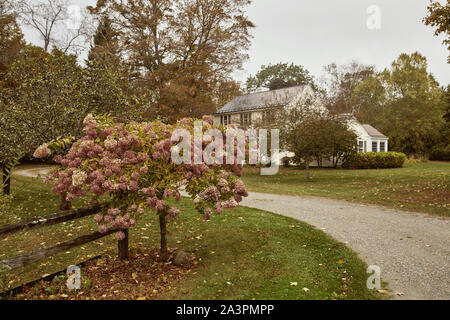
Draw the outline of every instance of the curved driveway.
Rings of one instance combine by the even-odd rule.
[[[302,197],[268,194],[251,192],[248,198],[244,199],[241,205],[273,212],[291,217],[308,223],[326,232],[338,240],[345,243],[360,255],[363,260],[369,265],[378,265],[381,269],[381,278],[388,282],[388,286],[396,299],[450,299],[450,219],[417,213],[407,212],[377,206],[357,204],[345,201],[313,197]]]

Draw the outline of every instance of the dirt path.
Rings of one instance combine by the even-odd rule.
[[[39,175],[43,176],[44,175],[48,173],[54,166],[38,166],[40,167],[35,167],[24,169],[20,169],[13,171],[13,175],[15,175],[27,177],[36,177]]]
[[[395,293],[405,293],[401,296],[394,296],[398,299],[450,299],[450,219],[417,213],[399,211],[382,207],[358,204],[343,201],[312,197],[301,197],[256,193],[251,193],[241,205],[269,211],[304,221],[328,233],[335,238],[355,250],[368,265],[378,265],[381,269],[381,278],[389,283],[389,288]]]

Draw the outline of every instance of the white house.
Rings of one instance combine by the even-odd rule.
[[[248,94],[236,97],[214,114],[214,124],[226,126],[230,124],[234,124],[242,128],[252,127],[252,123],[270,121],[281,108],[292,107],[298,104],[310,105],[328,112],[309,84]],[[358,136],[356,143],[358,147],[358,152],[375,152],[388,151],[388,138],[370,125],[366,124],[360,124],[353,115],[346,114],[341,115],[347,118],[350,128],[354,130]],[[290,153],[280,153],[280,158],[287,156]]]
[[[358,136],[358,152],[388,152],[388,140],[390,139],[369,124],[361,124],[352,116],[349,120],[349,126],[352,130],[356,132]]]

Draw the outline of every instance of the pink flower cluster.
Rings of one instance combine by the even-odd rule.
[[[47,143],[43,143],[45,144],[40,145],[35,151],[33,155],[33,157],[40,159],[46,158],[47,157],[51,154],[51,150],[49,148]]]
[[[52,192],[66,196],[67,201],[93,194],[95,199],[108,194],[111,198],[112,207],[103,214],[96,215],[94,219],[98,224],[98,230],[103,233],[112,230],[126,229],[135,225],[137,220],[144,212],[144,206],[166,216],[170,219],[175,219],[180,213],[176,207],[169,206],[166,199],[172,197],[178,202],[181,197],[179,188],[184,187],[195,200],[196,208],[204,214],[205,219],[209,219],[213,210],[217,213],[222,213],[223,209],[232,208],[248,194],[242,181],[234,177],[242,173],[242,165],[209,165],[204,164],[186,165],[176,165],[171,162],[171,148],[179,142],[171,140],[172,132],[179,128],[193,131],[194,119],[183,119],[174,125],[168,125],[158,121],[138,123],[134,122],[127,124],[115,123],[110,119],[88,115],[84,121],[85,127],[82,131],[86,134],[73,144],[65,157],[55,156],[53,160],[61,165],[60,169],[50,174],[47,180],[53,182]],[[205,130],[212,127],[212,119],[206,116],[203,120]],[[44,145],[35,152],[44,155],[48,153],[48,148]],[[120,231],[115,235],[118,239],[124,236]]]
[[[122,217],[120,208],[111,208],[107,210],[106,214],[102,215],[103,214],[98,214],[94,216],[94,220],[98,223],[98,231],[101,233],[105,233],[111,230],[122,229],[126,229],[136,225],[136,220],[131,216],[129,212],[125,213]],[[128,211],[133,211],[132,209]],[[136,208],[137,210],[137,205]]]

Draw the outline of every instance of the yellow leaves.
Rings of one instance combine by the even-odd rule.
[[[135,300],[147,300],[147,297],[141,296],[142,297],[139,297]]]
[[[339,264],[343,264],[346,262],[343,260],[338,260],[337,263]]]

